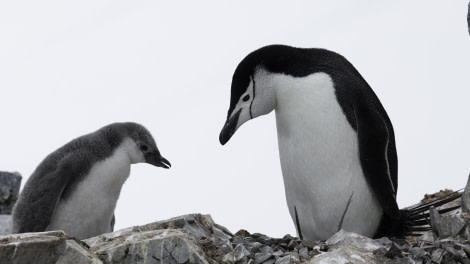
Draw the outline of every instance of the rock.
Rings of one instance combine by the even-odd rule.
[[[362,264],[371,263],[375,263],[375,258],[372,252],[353,246],[349,245],[345,245],[337,248],[333,250],[316,256],[305,264],[319,264],[340,263]]]
[[[433,251],[431,259],[433,263],[441,263],[443,258],[444,254],[446,254],[445,250],[443,249],[435,249],[437,250]]]
[[[299,256],[300,261],[304,261],[308,259],[309,257],[308,250],[309,249],[305,247],[300,249],[298,254]]]
[[[61,231],[49,231],[51,232],[31,233],[20,234],[5,236],[0,236],[0,258],[3,263],[16,264],[31,263],[32,259],[36,264],[55,264],[75,263],[86,264],[98,264],[102,263],[99,259],[95,257],[86,249],[74,240],[68,239],[65,233]]]
[[[269,259],[274,257],[273,256],[272,253],[256,253],[255,256],[255,262],[258,263],[263,263]]]
[[[291,256],[289,255],[282,257],[276,260],[275,264],[290,264],[291,262]]]
[[[236,235],[234,236],[245,237],[249,237],[252,235],[246,230],[242,229],[240,230],[234,234]]]
[[[89,249],[95,253],[104,264],[121,263],[152,263],[150,262],[176,264],[191,263],[198,264],[209,263],[205,258],[203,252],[195,241],[194,237],[184,233],[180,230],[166,229],[168,230],[160,230],[146,231],[118,236],[104,243],[94,245]]]
[[[247,263],[247,260],[251,253],[241,244],[238,244],[233,251],[234,259],[234,260],[236,263],[241,261],[244,259],[245,259]]]
[[[290,262],[291,264],[295,264],[300,263],[300,258],[298,253],[294,251],[295,252],[290,253]]]
[[[390,248],[385,254],[384,256],[390,259],[399,258],[403,257],[402,250],[394,243],[393,242]]]
[[[22,178],[20,174],[16,172],[14,173],[4,172],[0,172],[0,215],[7,215],[11,214],[14,205],[18,198],[21,181]]]
[[[444,238],[458,235],[459,234],[463,234],[470,233],[468,229],[468,219],[463,218],[458,215],[441,215],[432,207],[430,210],[430,224],[436,235],[435,239],[440,238]]]
[[[0,215],[0,235],[6,235],[11,234],[12,218],[12,216],[10,215]]]
[[[337,247],[340,246],[345,246],[352,245],[356,247],[371,251],[371,252],[383,246],[382,245],[370,238],[366,237],[353,233],[341,230],[336,233],[330,238],[326,242],[327,245],[333,245]]]

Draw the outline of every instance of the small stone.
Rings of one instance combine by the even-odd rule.
[[[253,242],[251,243],[245,244],[245,245],[253,254],[256,253],[260,252],[260,248],[264,246],[261,243],[257,242]]]
[[[403,257],[402,250],[398,247],[396,243],[392,243],[392,245],[388,251],[384,256],[391,259],[398,258],[399,258]]]
[[[271,253],[256,253],[255,256],[255,262],[258,263],[263,263],[269,259],[271,259],[273,257]]]
[[[437,210],[432,206],[429,211],[430,213],[430,224],[433,230],[437,236],[435,239],[440,238],[444,238],[456,236],[456,235],[461,233],[465,233],[467,226],[467,221],[461,218],[456,215],[440,215]]]
[[[355,247],[362,248],[367,250],[372,251],[381,247],[382,247],[382,245],[374,240],[370,238],[354,233],[345,231],[346,230],[340,230],[327,240],[325,243],[329,245],[343,246],[350,245],[354,245]]]
[[[410,249],[410,252],[414,259],[419,258],[420,258],[424,257],[427,253],[424,248],[414,247]]]
[[[386,255],[388,251],[385,247],[380,247],[382,248],[379,248],[373,251],[374,256],[375,255],[379,255],[384,256]]]
[[[242,244],[238,244],[235,248],[233,252],[234,260],[236,262],[238,262],[245,258],[246,259],[251,254]]]
[[[287,234],[281,239],[290,240],[295,240],[298,238],[293,237],[289,234]]]
[[[292,252],[290,255],[291,264],[296,264],[300,263],[300,258],[298,253],[296,252]]]
[[[222,256],[226,255],[228,253],[233,251],[233,248],[230,242],[227,242],[221,246],[217,249],[217,255]]]
[[[442,260],[445,253],[445,250],[443,249],[438,248],[437,250],[436,248],[436,250],[432,252],[431,259],[434,263],[441,263]]]
[[[462,250],[458,250],[452,247],[446,247],[445,250],[458,258],[465,258],[466,256],[465,252]]]
[[[274,259],[270,259],[264,262],[262,263],[265,264],[275,264],[276,260]]]
[[[298,242],[294,240],[290,240],[290,241],[287,245],[287,249],[292,250],[298,246]]]
[[[265,240],[269,240],[270,238],[267,236],[263,234],[257,233],[255,233],[251,235],[252,238]]]
[[[235,236],[246,237],[250,237],[251,235],[247,230],[241,229],[239,231],[235,233]]]
[[[282,257],[276,260],[275,264],[289,264],[291,263],[290,256],[291,255],[287,255],[287,256]]]
[[[305,247],[300,249],[298,254],[300,259],[300,261],[305,261],[309,259],[308,248]]]
[[[276,259],[277,259],[283,256],[284,256],[284,252],[283,252],[280,250],[277,251],[272,254]]]
[[[260,248],[260,252],[263,253],[267,253],[271,254],[275,252],[274,251],[271,247],[267,246],[263,246],[265,247]]]

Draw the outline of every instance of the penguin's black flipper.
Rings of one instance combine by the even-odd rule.
[[[366,104],[359,104],[354,106],[354,112],[357,125],[357,129],[360,160],[364,175],[368,183],[375,194],[386,215],[392,219],[400,219],[400,212],[396,200],[396,186],[394,186],[391,176],[388,159],[389,133],[389,129],[386,123],[377,111],[373,109],[366,108]]]
[[[42,167],[33,173],[25,186],[13,212],[13,233],[36,232],[41,232],[46,230],[50,223],[54,212],[59,200],[63,195],[65,190],[75,178],[79,177],[77,168],[87,161],[78,153],[70,153],[58,161],[57,165],[46,167]],[[43,163],[45,162],[50,164],[51,160],[47,160],[49,157]]]

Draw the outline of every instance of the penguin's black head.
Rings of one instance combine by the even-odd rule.
[[[257,50],[251,53],[240,62],[235,71],[232,80],[230,105],[227,116],[226,122],[220,134],[219,139],[220,143],[224,145],[241,125],[247,121],[261,115],[267,114],[273,110],[275,106],[275,95],[272,88],[273,84],[270,77],[272,73],[284,73],[284,69],[286,65],[290,65],[293,58],[292,52],[298,49],[281,45],[270,45]]]
[[[170,162],[161,155],[156,145],[155,141],[153,137],[147,129],[141,125],[136,123],[129,123],[130,127],[132,127],[130,134],[130,136],[136,144],[138,149],[144,158],[145,162],[152,165],[159,167],[166,168],[170,168],[171,166]]]
[[[276,88],[280,85],[277,81],[276,76],[281,76],[304,77],[315,72],[322,71],[344,64],[344,60],[340,55],[333,52],[322,49],[310,49],[298,48],[282,45],[269,45],[261,48],[251,53],[244,58],[237,67],[232,78],[231,95],[230,105],[227,116],[226,122],[219,136],[219,141],[223,145],[228,141],[239,127],[244,123],[249,120],[272,111],[276,106]]]

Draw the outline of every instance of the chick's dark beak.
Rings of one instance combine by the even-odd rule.
[[[171,167],[171,165],[169,161],[160,155],[158,154],[152,154],[154,155],[150,155],[146,158],[146,162],[155,166],[165,168],[167,169]]]

